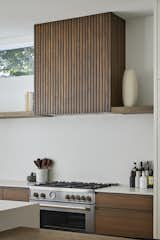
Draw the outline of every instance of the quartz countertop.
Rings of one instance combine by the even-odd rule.
[[[28,181],[24,181],[12,180],[0,180],[0,187],[13,187],[18,188],[16,187],[23,188],[30,188],[28,187],[32,185],[26,182]]]
[[[18,201],[12,201],[4,200],[0,200],[0,212],[14,209],[28,206],[39,205],[37,204],[28,202]]]
[[[126,194],[147,195],[153,195],[153,189],[147,189],[131,188],[130,187],[123,185],[121,185],[119,186],[108,187],[104,188],[96,189],[95,192],[100,193],[111,193]]]
[[[36,230],[38,229],[22,228],[19,228],[15,229],[0,233],[0,239],[3,240],[10,240],[8,239],[17,240],[36,240],[34,239],[43,240],[126,240],[126,238],[118,237],[102,236],[94,234],[89,234],[70,232],[63,231],[49,230],[42,229]]]
[[[114,193],[131,194],[148,195],[153,195],[153,189],[148,189],[130,188],[129,186],[121,185],[119,186],[108,187],[104,188],[96,189],[95,192],[108,193]],[[17,187],[24,188],[28,188],[33,184],[27,183],[27,181],[24,181],[8,180],[0,180],[0,187]]]

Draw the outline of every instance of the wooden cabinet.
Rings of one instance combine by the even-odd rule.
[[[55,114],[70,114],[81,113],[104,112],[110,111],[112,106],[122,106],[122,78],[125,67],[125,21],[119,17],[111,13],[105,13],[96,15],[48,23],[35,25],[35,113],[40,115]]]
[[[8,188],[3,187],[5,188],[0,188],[0,199],[6,200],[21,201],[29,201],[29,189],[25,188],[20,188],[6,187]]]
[[[96,234],[105,234],[109,235],[126,237],[139,238],[147,238],[153,239],[153,196],[134,195],[120,194],[100,193],[96,193]]]

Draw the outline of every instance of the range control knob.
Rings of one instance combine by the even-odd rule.
[[[65,197],[65,199],[70,200],[70,195],[67,194]]]
[[[86,201],[86,197],[85,196],[81,196],[80,200],[85,201]]]
[[[46,195],[43,193],[41,193],[40,196],[42,198],[46,198]]]
[[[75,195],[71,195],[71,199],[74,200],[75,200]]]
[[[86,199],[87,201],[91,202],[91,200],[92,200],[90,196],[87,196]]]
[[[36,198],[40,197],[39,196],[39,194],[35,192],[34,191],[33,196]]]
[[[80,200],[80,195],[76,195],[76,200]]]
[[[53,199],[56,197],[56,193],[54,192],[50,192],[49,195],[50,198]]]

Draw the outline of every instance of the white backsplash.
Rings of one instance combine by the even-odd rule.
[[[22,119],[16,119],[0,120],[0,152],[1,156],[0,179],[8,179],[25,180],[27,175],[32,171],[35,171],[33,160],[39,157],[48,157],[55,160],[54,173],[54,179],[65,180],[93,181],[104,182],[113,181],[128,184],[129,171],[134,161],[147,160],[153,159],[153,115],[124,115],[102,114],[94,115],[71,116],[48,118]]]

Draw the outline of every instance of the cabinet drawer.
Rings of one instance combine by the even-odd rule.
[[[124,209],[101,208],[100,208],[96,208],[96,233],[99,234],[105,234],[109,235],[126,237],[139,238],[148,238],[152,239],[153,235],[153,219],[152,212],[143,211],[139,211]]]
[[[24,201],[29,201],[29,190],[24,188],[4,188],[3,191],[3,199],[6,200]]]
[[[138,195],[123,194],[97,193],[96,196],[96,206],[107,207],[112,208],[136,210],[141,210],[152,211],[153,207],[153,198],[152,196]]]

